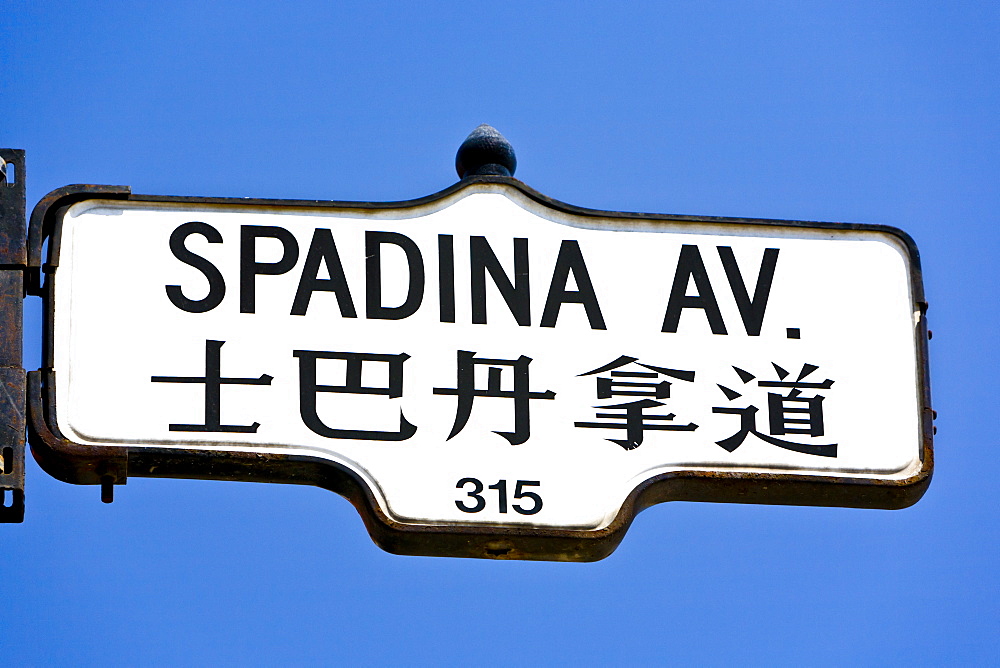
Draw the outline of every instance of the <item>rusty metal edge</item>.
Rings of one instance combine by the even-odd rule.
[[[29,443],[33,457],[42,469],[51,476],[64,482],[95,485],[109,482],[120,485],[126,484],[128,471],[128,448],[119,446],[94,446],[74,443],[63,436],[55,425],[55,392],[49,390],[54,373],[50,368],[27,373],[28,425]]]
[[[63,187],[50,192],[39,201],[32,210],[27,229],[27,262],[28,274],[26,284],[27,295],[42,296],[41,275],[44,260],[42,256],[45,242],[51,234],[55,220],[54,211],[86,199],[127,199],[131,192],[129,186],[113,186],[86,184],[78,184]]]
[[[23,367],[23,305],[26,256],[25,212],[26,208],[26,187],[25,150],[0,148],[0,158],[14,169],[14,180],[9,182],[6,173],[0,182],[3,191],[0,197],[0,385],[3,391],[3,399],[0,403],[0,424],[3,428],[0,443],[3,450],[3,467],[0,476],[0,523],[20,523],[24,521],[25,503],[25,373]]]
[[[34,209],[29,227],[29,267],[42,270],[42,248],[65,206],[87,199],[123,199],[131,201],[259,207],[263,206],[338,209],[403,209],[430,204],[479,182],[509,185],[540,204],[558,211],[588,217],[613,217],[640,220],[795,227],[882,232],[899,238],[909,254],[911,292],[922,315],[915,331],[921,399],[921,471],[903,480],[784,474],[693,471],[676,471],[655,476],[638,485],[626,499],[614,521],[603,529],[586,531],[480,525],[413,525],[394,521],[381,510],[370,488],[351,471],[322,458],[260,453],[224,453],[208,450],[114,446],[89,446],[72,443],[61,436],[56,428],[54,386],[41,375],[51,375],[51,339],[52,301],[46,286],[37,285],[45,301],[45,370],[28,373],[29,431],[32,452],[42,468],[58,479],[79,484],[125,483],[127,476],[234,480],[315,485],[341,494],[355,506],[375,544],[388,552],[411,555],[570,561],[596,561],[611,554],[623,538],[638,511],[666,501],[682,501],[900,509],[918,502],[929,486],[933,470],[933,412],[930,399],[926,309],[918,249],[910,236],[897,228],[882,225],[602,211],[575,206],[549,198],[510,176],[470,176],[430,196],[397,202],[368,202],[133,195],[127,186],[76,185],[58,189],[42,199]]]

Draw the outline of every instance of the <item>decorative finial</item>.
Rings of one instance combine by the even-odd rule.
[[[456,157],[456,169],[460,178],[476,175],[489,175],[512,176],[516,168],[516,157],[512,146],[500,132],[488,124],[481,124],[471,132],[459,148]]]

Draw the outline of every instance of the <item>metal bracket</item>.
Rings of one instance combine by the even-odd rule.
[[[22,363],[24,277],[26,268],[25,173],[24,151],[17,149],[0,149],[0,523],[21,523],[24,517],[25,415],[26,376]]]

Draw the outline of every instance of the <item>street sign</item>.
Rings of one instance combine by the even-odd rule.
[[[634,214],[587,210],[553,201],[508,176],[471,176],[438,194],[416,201],[384,204],[136,196],[123,188],[70,187],[46,197],[32,216],[32,253],[48,252],[44,292],[47,302],[46,368],[29,376],[34,454],[48,471],[71,482],[122,484],[130,476],[216,478],[318,484],[351,498],[378,544],[393,552],[485,557],[590,560],[607,556],[619,542],[636,512],[662,500],[691,500],[896,508],[915,503],[928,485],[932,466],[924,306],[916,249],[904,232],[879,226]]]

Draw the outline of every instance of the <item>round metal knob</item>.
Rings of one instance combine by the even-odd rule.
[[[488,124],[481,124],[471,132],[459,148],[456,157],[456,169],[460,178],[476,175],[489,175],[512,176],[516,168],[516,157],[512,146],[500,132]]]

